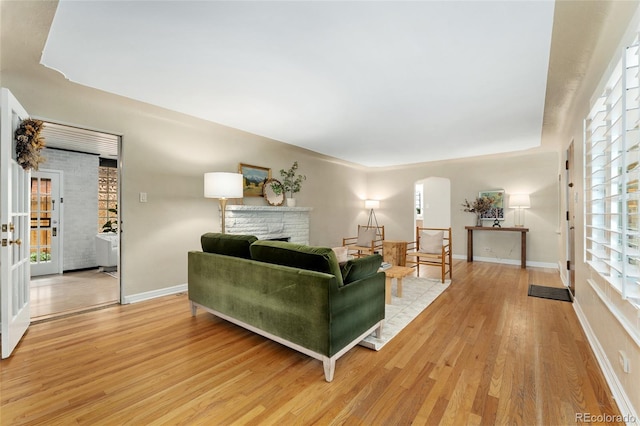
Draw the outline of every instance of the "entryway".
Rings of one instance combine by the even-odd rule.
[[[35,321],[82,311],[94,309],[120,301],[118,201],[120,192],[118,163],[120,136],[45,121],[42,133],[47,144],[42,154],[46,160],[39,171],[32,172],[31,195],[31,288],[31,318]],[[100,234],[109,235],[106,249],[104,239],[98,238]]]

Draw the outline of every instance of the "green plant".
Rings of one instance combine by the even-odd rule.
[[[117,226],[117,220],[108,220],[102,227],[102,232],[105,233],[116,233],[118,229]],[[108,209],[108,211],[113,213],[117,215],[118,214],[117,205],[116,203],[116,207]]]
[[[286,170],[282,169],[280,170],[280,174],[283,179],[282,183],[279,186],[276,182],[272,184],[272,188],[277,195],[278,195],[284,191],[285,193],[289,193],[291,198],[293,198],[293,194],[300,192],[301,186],[302,181],[306,180],[306,176],[301,174],[295,175],[298,168],[298,164],[296,160],[290,169]]]
[[[38,259],[42,262],[50,261],[51,257],[50,253],[46,252],[41,252],[40,255],[40,259]],[[34,252],[30,254],[30,262],[32,263],[36,263],[38,258],[37,253]]]

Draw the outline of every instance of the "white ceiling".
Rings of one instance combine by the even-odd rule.
[[[270,1],[60,1],[40,62],[64,74],[71,81],[226,125],[366,166],[388,166],[522,150],[540,146],[554,12],[554,1],[421,1],[414,2]]]

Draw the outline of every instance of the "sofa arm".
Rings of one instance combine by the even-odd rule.
[[[377,323],[385,319],[385,275],[382,271],[368,277],[353,282],[341,287],[331,294],[330,305],[332,346],[330,350],[332,355]]]

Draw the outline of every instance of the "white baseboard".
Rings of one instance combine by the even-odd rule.
[[[628,425],[639,425],[640,418],[638,416],[622,385],[618,379],[613,368],[610,363],[608,358],[585,316],[580,306],[578,299],[574,299],[573,304],[574,310],[587,337],[589,343],[595,355],[597,361],[600,367],[623,417],[624,422]]]
[[[483,262],[503,264],[514,265],[521,266],[521,261],[517,259],[505,259],[474,256],[473,257],[474,261]],[[558,269],[558,265],[553,263],[527,261],[525,266],[547,268],[554,269]],[[455,255],[451,256],[456,259],[460,259],[464,260],[468,259],[466,255]]]
[[[181,293],[188,291],[187,283],[147,292],[130,295],[124,297],[123,304],[135,303],[139,302],[153,299],[159,297]]]

